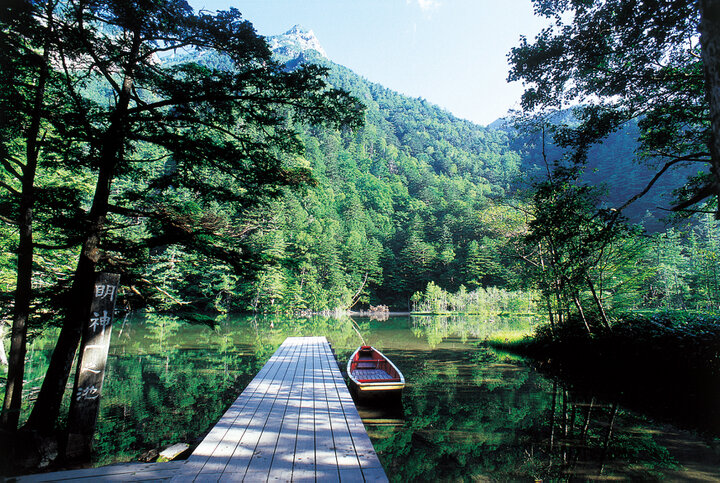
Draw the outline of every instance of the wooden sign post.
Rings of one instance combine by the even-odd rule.
[[[66,456],[70,458],[89,456],[99,408],[100,398],[112,329],[112,321],[119,283],[120,275],[107,273],[97,273],[89,318],[84,327],[77,365],[77,371],[69,411]]]

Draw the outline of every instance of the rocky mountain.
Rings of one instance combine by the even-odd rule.
[[[284,58],[294,58],[312,51],[327,59],[327,55],[312,30],[306,29],[299,25],[295,25],[289,30],[281,35],[267,37],[266,39],[271,49],[277,55]]]
[[[317,183],[303,194],[290,193],[264,217],[276,220],[276,224],[256,240],[276,261],[247,290],[258,303],[278,303],[277,293],[284,294],[282,304],[294,310],[307,308],[322,309],[346,306],[354,293],[361,293],[357,307],[382,303],[405,311],[410,297],[433,281],[453,290],[464,284],[468,286],[509,284],[514,275],[500,266],[502,236],[497,236],[477,215],[492,205],[494,199],[504,198],[518,173],[519,157],[511,148],[508,133],[489,129],[458,118],[426,100],[402,95],[368,80],[328,59],[311,31],[296,27],[284,34],[267,38],[278,60],[290,68],[308,61],[328,68],[328,84],[351,93],[366,105],[365,125],[352,132],[300,126],[300,138],[305,146],[304,162],[310,168]],[[485,240],[480,258],[478,240]],[[468,270],[468,258],[475,260]]]
[[[516,188],[527,188],[527,181],[543,176],[545,169],[540,140],[537,134],[517,133],[511,119],[499,119],[485,128],[456,118],[450,113],[421,99],[407,97],[368,81],[346,68],[329,61],[313,32],[296,26],[284,34],[267,38],[279,60],[291,66],[305,62],[313,62],[330,68],[330,81],[336,86],[350,91],[368,106],[368,121],[386,133],[387,140],[401,150],[427,161],[436,174],[468,176],[475,182],[488,184],[493,195],[506,194]],[[652,160],[645,160],[644,164],[636,162],[637,139],[638,133],[635,124],[613,134],[603,144],[591,148],[585,180],[590,183],[607,186],[605,201],[610,207],[618,207],[643,190],[655,173],[651,168]],[[650,192],[627,209],[626,214],[632,222],[645,224],[652,231],[664,228],[663,219],[672,203],[672,190],[681,185],[684,179],[693,174],[692,168],[685,167],[674,170],[660,180]],[[563,151],[546,138],[546,154],[549,163],[560,160],[564,157]],[[557,122],[572,122],[572,113],[569,111],[557,114]]]

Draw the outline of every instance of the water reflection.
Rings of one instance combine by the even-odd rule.
[[[429,346],[433,348],[448,337],[459,337],[462,342],[466,342],[470,339],[483,340],[497,333],[520,331],[529,332],[542,318],[535,316],[500,316],[484,317],[464,315],[448,315],[444,316],[411,316],[411,331],[418,338],[423,338],[427,340]]]
[[[483,347],[478,342],[497,330],[522,329],[530,320],[494,320],[483,326],[475,320],[459,317],[424,317],[406,321],[412,338],[397,325],[386,328],[375,326],[369,336],[369,343],[383,346],[381,350],[399,366],[406,376],[402,424],[383,424],[370,415],[365,422],[385,468],[392,481],[494,479],[504,480],[621,478],[625,479],[685,478],[720,479],[720,442],[717,438],[706,440],[667,425],[657,425],[610,402],[573,392],[533,370],[521,359]]]
[[[403,371],[407,383],[401,404],[359,407],[366,426],[388,474],[393,481],[474,479],[550,479],[612,477],[643,479],[662,477],[720,479],[720,441],[716,438],[703,439],[667,425],[657,425],[608,401],[578,394],[532,370],[523,360],[482,347],[481,340],[498,331],[527,328],[536,321],[530,318],[499,318],[488,320],[464,317],[392,317],[384,321],[356,318],[361,336],[388,356]],[[169,317],[149,316],[125,321],[112,341],[95,446],[95,464],[102,464],[139,459],[146,451],[179,442],[195,442],[202,438],[287,336],[326,335],[337,354],[342,366],[360,341],[350,318],[224,318],[215,328],[191,326]],[[44,371],[50,343],[40,338],[30,350],[28,378],[38,381],[27,386],[29,397]]]
[[[461,350],[441,350],[432,361],[426,361],[418,372],[407,375],[411,384],[405,398],[405,416],[407,423],[401,428],[374,428],[373,433],[384,464],[397,481],[439,479],[443,480],[487,477],[503,479],[553,479],[571,475],[584,478],[603,475],[630,478],[647,477],[678,469],[677,465],[663,448],[656,443],[651,433],[629,432],[627,427],[643,423],[619,412],[617,406],[573,399],[570,393],[514,361],[485,350],[478,350],[477,357],[482,365],[473,364]]]

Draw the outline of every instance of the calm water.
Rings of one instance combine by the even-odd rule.
[[[425,480],[611,478],[720,479],[720,439],[709,436],[702,437],[667,424],[657,424],[606,399],[577,394],[536,372],[522,359],[481,347],[481,341],[492,332],[528,326],[530,319],[503,319],[487,320],[465,317],[392,317],[384,321],[354,318],[364,339],[388,355],[405,374],[407,384],[401,404],[358,408],[391,481]],[[221,321],[216,329],[188,325],[169,318],[118,321],[114,329],[96,437],[94,465],[139,459],[146,451],[179,442],[196,443],[217,420],[287,336],[325,335],[343,362],[361,341],[350,319],[313,318],[309,319],[236,318]],[[29,352],[27,399],[33,398],[47,361],[50,339],[37,339]]]

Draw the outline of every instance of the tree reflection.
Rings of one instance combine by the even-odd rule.
[[[482,347],[481,341],[495,330],[510,330],[528,321],[450,317],[392,317],[386,322],[357,317],[358,330],[365,341],[380,349],[403,371],[407,382],[399,412],[387,418],[370,411],[367,428],[387,473],[394,481],[494,479],[505,480],[622,478],[626,479],[679,478],[680,464],[672,456],[661,429],[609,402],[574,391],[532,370],[523,360]],[[214,327],[181,324],[173,318],[147,316],[128,320],[112,339],[95,442],[95,464],[104,464],[138,459],[144,452],[179,442],[195,443],[212,427],[287,336],[326,336],[339,356],[340,366],[361,342],[350,318],[312,317],[221,317]],[[38,338],[28,352],[28,377],[42,376],[51,345]],[[717,463],[704,476],[720,479]],[[695,439],[693,448],[704,445]]]
[[[432,349],[449,336],[459,337],[463,343],[470,339],[485,340],[498,333],[507,332],[529,332],[539,320],[536,316],[504,316],[500,315],[484,316],[452,315],[433,316],[421,315],[423,316],[412,316],[412,333],[419,338],[425,338]]]
[[[464,480],[476,478],[509,479],[551,479],[613,477],[636,479],[658,478],[680,467],[651,431],[639,431],[637,427],[648,423],[612,404],[578,395],[533,371],[520,361],[484,348],[449,349],[440,344],[432,351],[408,351],[386,352],[405,373],[408,382],[404,396],[405,423],[400,426],[367,425],[384,466],[393,481]]]
[[[98,464],[137,459],[144,452],[179,442],[196,443],[217,421],[284,340],[287,336],[325,335],[337,345],[352,347],[359,343],[348,319],[333,319],[329,317],[297,318],[227,318],[219,318],[215,327],[187,325],[172,317],[149,315],[143,321],[127,322],[124,334],[132,334],[132,338],[121,337],[112,345],[96,437],[94,460]]]

